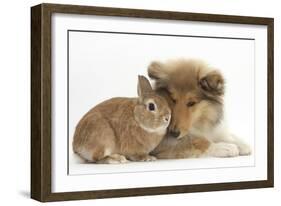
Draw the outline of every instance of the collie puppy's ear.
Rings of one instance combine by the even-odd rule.
[[[148,67],[148,75],[151,79],[158,80],[162,80],[166,79],[168,75],[167,74],[164,68],[164,66],[161,62],[155,61],[153,61]]]
[[[205,76],[200,79],[199,82],[200,87],[206,92],[207,92],[213,95],[217,95],[220,96],[224,94],[225,82],[225,81],[222,75],[219,71],[216,70],[209,73]]]

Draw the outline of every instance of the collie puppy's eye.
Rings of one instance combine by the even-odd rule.
[[[197,102],[191,101],[187,103],[187,107],[191,107],[195,105],[196,103]]]
[[[155,111],[155,104],[153,103],[149,103],[148,106],[149,111]]]

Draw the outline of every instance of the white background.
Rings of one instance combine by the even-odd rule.
[[[2,3],[1,22],[2,29],[1,34],[1,67],[2,74],[0,78],[1,97],[1,136],[2,140],[1,157],[1,189],[2,193],[1,200],[4,204],[39,205],[35,201],[28,199],[29,194],[30,170],[29,171],[30,163],[29,157],[30,151],[30,116],[30,48],[30,6],[40,3],[40,1],[29,1],[29,4],[22,1],[11,1]],[[280,200],[281,185],[280,164],[281,150],[280,134],[280,109],[276,106],[281,104],[280,93],[278,87],[280,88],[280,72],[278,68],[280,67],[280,43],[281,29],[280,25],[281,15],[279,10],[278,1],[269,0],[267,1],[228,1],[214,0],[211,2],[194,0],[190,1],[169,0],[164,2],[160,0],[156,1],[143,0],[141,1],[127,0],[119,1],[88,1],[55,1],[62,3],[85,4],[94,5],[154,9],[173,10],[195,12],[202,12],[241,15],[266,16],[275,17],[275,84],[275,106],[275,138],[275,162],[276,168],[275,183],[276,187],[273,189],[264,189],[231,191],[187,194],[115,199],[83,201],[79,202],[55,203],[52,205],[90,205],[94,204],[99,205],[110,205],[114,204],[131,205],[158,204],[165,205],[169,205],[177,203],[195,205],[215,205],[261,204],[268,204],[277,205]]]
[[[53,105],[54,113],[59,119],[55,125],[62,121],[68,121],[62,119],[67,102],[65,98],[66,89],[65,84],[67,65],[65,40],[67,35],[65,29],[133,32],[169,34],[173,35],[178,34],[185,35],[242,38],[251,38],[256,40],[165,36],[82,32],[69,31],[69,132],[70,174],[85,174],[127,172],[184,169],[228,167],[246,166],[254,166],[254,137],[256,139],[257,151],[261,156],[265,157],[260,148],[266,148],[266,143],[261,141],[266,135],[266,113],[260,113],[266,110],[266,92],[266,88],[260,82],[266,83],[266,63],[263,59],[267,56],[259,51],[266,51],[266,32],[265,27],[261,26],[228,25],[224,24],[184,22],[180,21],[173,21],[167,29],[167,21],[135,19],[132,24],[131,19],[117,18],[105,18],[57,14],[53,17],[54,25],[54,42],[53,47],[54,51],[53,75],[57,81],[56,85],[64,88],[60,94],[59,90],[54,97],[60,106]],[[168,165],[159,162],[117,165],[113,165],[77,164],[72,151],[72,139],[75,127],[83,115],[92,107],[106,99],[118,96],[136,97],[137,74],[147,75],[147,67],[152,60],[164,60],[181,57],[198,58],[205,60],[213,67],[221,70],[226,79],[225,113],[229,121],[232,132],[239,136],[250,145],[253,151],[253,155],[239,158],[216,159],[210,158],[193,161],[187,160],[180,162],[171,161]],[[256,126],[256,137],[254,133],[254,108],[258,119],[265,120]],[[258,83],[256,89],[256,102],[262,103],[254,107],[254,81],[255,77]],[[63,144],[55,143],[58,153],[65,154],[62,149],[65,145],[66,139]],[[65,132],[53,135],[55,142],[65,136]],[[55,127],[59,130],[66,127],[62,125]],[[198,177],[202,180],[202,174],[198,171]],[[88,177],[95,183],[94,177]],[[58,161],[58,165],[66,165]],[[215,181],[220,181],[217,175]],[[197,180],[196,176],[191,179]],[[253,177],[252,170],[250,176]],[[242,175],[238,175],[240,180]]]

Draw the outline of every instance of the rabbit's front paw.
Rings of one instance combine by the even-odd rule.
[[[150,155],[131,155],[133,156],[129,156],[129,159],[133,161],[143,161],[141,162],[150,161],[154,161],[158,159],[154,156]]]
[[[155,156],[147,155],[140,161],[156,161],[157,159]]]
[[[103,164],[116,164],[125,163],[129,162],[126,158],[125,156],[117,154],[114,154],[110,155],[101,160],[100,160],[96,163]]]

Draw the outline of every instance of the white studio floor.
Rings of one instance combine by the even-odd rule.
[[[151,162],[131,162],[120,164],[104,164],[86,163],[75,154],[71,154],[69,164],[69,175],[88,175],[95,174],[118,173],[146,172],[157,171],[162,171],[185,170],[189,170],[212,169],[226,168],[249,167],[255,167],[255,160],[254,155],[246,156],[241,156],[229,158],[216,158],[212,157],[196,158],[181,159],[163,160],[158,160]]]

